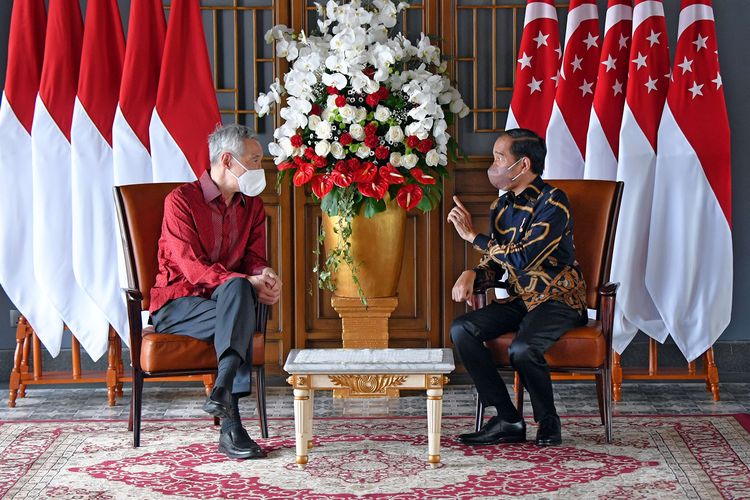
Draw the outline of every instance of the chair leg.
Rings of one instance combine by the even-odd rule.
[[[514,372],[514,390],[516,398],[516,407],[518,412],[521,417],[523,417],[524,388],[522,383],[518,372]]]
[[[604,382],[604,377],[603,373],[598,373],[595,375],[596,383],[596,389],[599,409],[601,421],[603,425],[606,425],[604,410],[605,390],[603,386]]]
[[[134,431],[133,430],[133,424],[134,424],[133,420],[133,416],[134,410],[133,412],[134,403],[134,399],[135,398],[131,397],[129,408],[128,430],[130,432]]]
[[[258,366],[256,373],[256,398],[261,430],[261,437],[265,439],[269,437],[268,428],[266,404],[265,370],[263,366]]]
[[[613,436],[612,405],[612,374],[611,369],[608,365],[604,371],[604,406],[604,417],[605,435],[607,443],[611,443]]]
[[[133,431],[134,447],[140,447],[141,416],[142,408],[142,395],[144,378],[143,373],[139,370],[133,369],[133,392],[132,396],[133,400]]]
[[[485,408],[477,393],[476,400],[476,404],[475,425],[475,429],[477,432],[480,431],[483,423],[484,413]]]

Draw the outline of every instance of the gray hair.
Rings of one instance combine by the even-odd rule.
[[[254,139],[255,137],[251,130],[246,126],[238,124],[229,124],[227,125],[220,125],[208,136],[209,155],[210,163],[213,164],[217,162],[221,153],[228,152],[238,158],[244,155],[245,151],[245,141],[248,139]]]

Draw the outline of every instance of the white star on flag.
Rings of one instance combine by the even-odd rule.
[[[619,40],[619,48],[622,49],[626,49],[628,40],[631,37],[625,37],[624,34],[621,34]]]
[[[716,89],[718,90],[722,85],[722,80],[721,75],[717,73],[717,75],[716,79],[712,80],[711,81],[716,84]]]
[[[698,53],[702,49],[707,48],[706,41],[707,43],[708,37],[709,36],[703,37],[699,34],[698,35],[697,39],[693,42],[692,43],[696,45]]]
[[[521,65],[521,69],[522,69],[526,67],[531,67],[531,60],[534,56],[529,56],[524,52],[523,51],[522,57],[518,59],[518,61]]]
[[[611,55],[612,54],[608,55],[607,60],[602,62],[601,64],[605,65],[607,68],[607,72],[608,72],[613,69],[616,69],[616,59],[611,56]]]
[[[594,36],[590,33],[589,32],[587,38],[583,40],[583,43],[585,43],[587,47],[587,49],[589,49],[593,46],[594,47],[598,47],[597,41],[599,37],[600,36]]]
[[[617,95],[623,92],[623,83],[619,82],[619,80],[615,80],[615,82],[613,86],[614,95]]]
[[[562,51],[560,46],[558,44],[558,46],[555,50],[558,54],[558,58],[562,58]]]
[[[582,96],[584,96],[587,94],[593,94],[592,87],[594,84],[594,82],[588,83],[585,78],[582,85],[578,88],[582,91]]]
[[[703,85],[705,84],[698,84],[695,81],[692,87],[687,90],[692,93],[692,97],[694,100],[696,96],[699,95],[703,96],[702,89]]]
[[[574,67],[573,71],[581,70],[582,69],[581,64],[583,60],[584,59],[580,58],[576,55],[575,54],[574,59],[570,64]]]
[[[550,79],[555,81],[555,87],[557,87],[559,82],[560,74],[561,74],[559,70],[558,70],[556,75],[551,77],[550,78]]]
[[[648,93],[651,93],[651,91],[656,91],[657,89],[656,85],[657,81],[658,80],[652,79],[649,77],[648,81],[644,84],[647,88],[648,89]]]
[[[636,69],[640,69],[642,67],[647,67],[647,62],[646,64],[647,55],[642,55],[639,51],[637,58],[631,61],[637,65]]]
[[[549,34],[545,35],[540,31],[539,30],[537,37],[533,38],[533,41],[535,41],[537,45],[537,48],[541,47],[542,45],[547,46],[547,40],[549,36]]]
[[[650,46],[653,47],[653,45],[661,43],[659,41],[659,37],[662,33],[657,33],[652,30],[651,29],[651,33],[649,37],[645,38],[650,42]]]
[[[527,84],[530,89],[530,94],[532,94],[536,91],[542,92],[541,91],[541,85],[542,81],[540,79],[539,81],[532,77],[531,82]]]
[[[688,60],[686,56],[685,55],[683,62],[677,65],[678,66],[682,69],[682,74],[684,74],[689,71],[690,72],[692,72],[692,66],[693,60]]]

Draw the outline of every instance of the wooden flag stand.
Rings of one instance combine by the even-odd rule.
[[[123,383],[132,381],[131,377],[126,375],[122,361],[122,343],[114,329],[110,327],[108,337],[107,369],[103,371],[81,371],[81,351],[79,342],[73,335],[71,342],[72,366],[70,372],[43,372],[41,342],[25,318],[21,315],[16,332],[16,347],[14,357],[14,363],[10,376],[8,407],[14,408],[18,397],[25,398],[27,385],[38,385],[90,383],[106,383],[109,406],[115,406],[117,398],[123,396]],[[215,376],[211,374],[174,377],[165,377],[146,379],[150,381],[203,381],[207,396],[214,384]]]
[[[621,401],[622,380],[703,380],[706,385],[706,390],[712,394],[713,401],[720,402],[719,381],[718,370],[715,362],[713,348],[709,348],[702,356],[702,370],[698,371],[696,361],[688,362],[687,369],[681,368],[658,368],[658,345],[656,340],[649,339],[649,360],[647,372],[642,368],[629,368],[623,369],[621,365],[621,356],[615,352],[613,358],[613,401]]]

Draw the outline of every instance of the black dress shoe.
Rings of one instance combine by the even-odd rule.
[[[561,433],[561,425],[559,416],[555,414],[544,416],[544,418],[539,422],[535,443],[539,446],[554,446],[562,444]]]
[[[234,412],[231,393],[223,387],[217,387],[215,386],[206,400],[203,406],[204,411],[213,416],[223,418],[230,418],[234,416]]]
[[[489,445],[503,443],[518,443],[526,441],[526,425],[523,418],[516,422],[508,422],[495,415],[484,425],[480,431],[472,433],[468,433],[459,435],[459,441],[468,445]]]
[[[219,442],[218,450],[230,458],[239,459],[253,459],[266,457],[266,455],[258,444],[250,438],[244,427],[238,426],[221,432]]]

